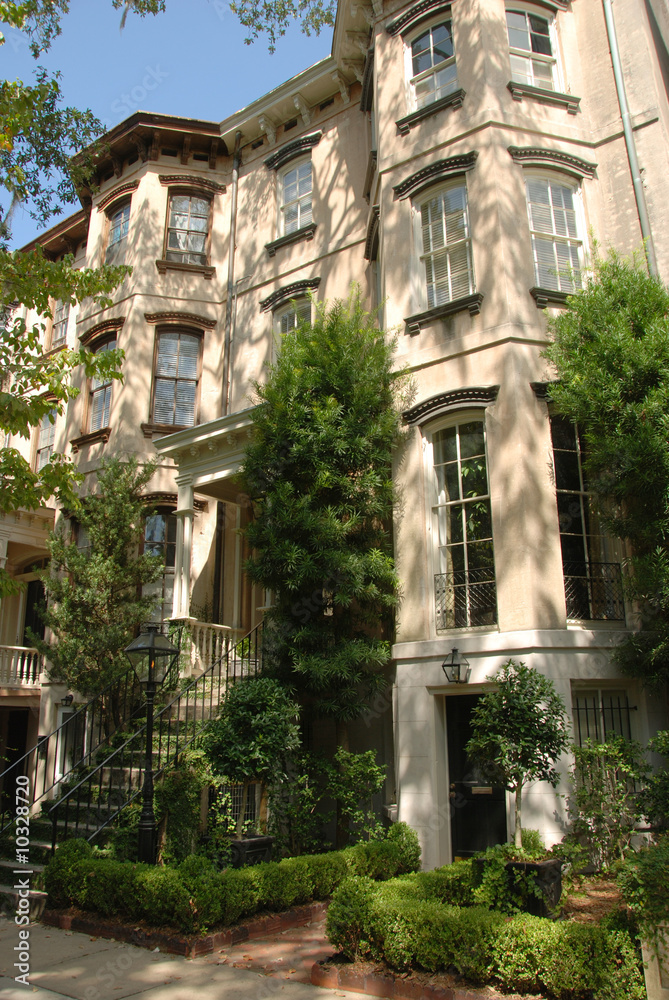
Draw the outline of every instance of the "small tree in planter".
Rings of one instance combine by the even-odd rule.
[[[232,783],[241,785],[243,789],[241,805],[236,828],[237,840],[242,838],[250,786],[253,782],[260,782],[263,788],[285,776],[286,756],[300,745],[297,719],[299,708],[291,699],[285,687],[272,678],[253,678],[236,682],[229,691],[218,718],[213,722],[204,740],[204,748],[214,770]]]
[[[565,705],[549,679],[526,665],[509,660],[492,679],[497,689],[484,695],[472,714],[473,735],[466,747],[467,754],[489,780],[504,786],[515,795],[515,847],[522,850],[522,792],[525,785],[535,781],[547,781],[554,787],[559,783],[559,774],[554,765],[557,759],[569,746],[569,735]]]

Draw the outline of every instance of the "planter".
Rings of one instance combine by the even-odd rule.
[[[560,900],[562,889],[561,875],[563,864],[561,859],[551,859],[539,862],[508,861],[504,866],[507,873],[510,885],[514,885],[516,873],[528,876],[533,879],[540,892],[541,897],[530,893],[525,898],[523,907],[525,911],[534,915],[551,918],[555,916],[554,912]],[[489,862],[483,857],[472,859],[472,866],[474,874],[474,885],[480,885],[483,878],[484,871]]]
[[[244,838],[231,840],[231,865],[235,868],[253,865],[271,860],[274,837],[262,835],[250,835]]]

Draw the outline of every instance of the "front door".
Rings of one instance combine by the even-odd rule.
[[[41,580],[35,579],[28,582],[26,590],[26,607],[24,625],[23,645],[30,648],[33,644],[29,634],[29,630],[40,638],[44,638],[45,626],[43,619],[43,614],[46,609],[46,598],[44,585]]]
[[[467,757],[465,747],[471,736],[471,714],[480,697],[475,694],[446,697],[446,713],[449,781],[449,795],[451,807],[451,842],[453,859],[468,857],[495,844],[505,842],[507,835],[505,789],[500,786],[492,786],[482,779]]]

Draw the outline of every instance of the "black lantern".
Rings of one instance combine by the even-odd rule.
[[[159,624],[149,623],[143,626],[139,636],[128,645],[124,651],[139,681],[146,693],[146,740],[144,774],[142,793],[143,802],[138,831],[138,861],[147,863],[156,864],[156,823],[153,805],[153,722],[154,702],[157,686],[163,682],[177,662],[179,651],[159,630]]]
[[[457,648],[453,648],[449,657],[444,660],[442,664],[442,668],[449,683],[468,683],[471,673],[471,668],[466,658],[460,655]]]
[[[66,708],[72,706],[74,695],[68,692],[61,700],[61,705]]]

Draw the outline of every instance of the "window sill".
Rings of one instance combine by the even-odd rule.
[[[432,116],[449,107],[456,109],[461,108],[466,92],[461,88],[456,91],[437,101],[427,105],[397,121],[396,124],[399,134],[404,135],[409,134],[410,130],[425,119]]]
[[[216,272],[216,268],[210,265],[194,264],[172,261],[164,259],[160,259],[156,261],[156,266],[160,274],[164,274],[169,270],[173,270],[193,274],[200,274],[210,281]]]
[[[507,86],[515,101],[520,101],[525,97],[533,98],[543,103],[565,108],[569,113],[574,115],[578,113],[581,99],[572,95],[564,94],[556,91],[539,88],[516,81],[510,81]]]
[[[535,286],[529,289],[529,293],[536,301],[537,308],[544,309],[549,305],[566,306],[568,297],[574,293],[569,293],[537,286]]]
[[[484,296],[480,292],[475,294],[459,298],[421,313],[412,316],[405,319],[407,332],[413,336],[419,333],[422,328],[437,320],[468,310],[471,316],[477,315],[480,311],[481,304]]]
[[[154,435],[164,436],[196,425],[195,424],[189,425],[166,424],[142,423],[140,426],[145,438],[151,439]]]
[[[74,439],[70,440],[70,445],[74,454],[78,453],[81,447],[94,443],[100,442],[107,443],[111,433],[111,427],[106,427],[82,435]]]
[[[270,257],[275,256],[277,250],[289,245],[305,240],[312,240],[317,227],[316,223],[312,223],[299,229],[294,232],[279,238],[266,244],[265,247]]]

